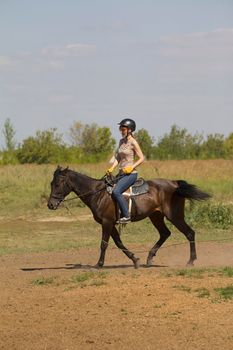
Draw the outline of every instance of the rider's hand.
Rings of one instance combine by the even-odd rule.
[[[124,167],[122,170],[124,174],[129,174],[134,170],[133,166],[127,166],[128,167]]]
[[[113,171],[114,169],[115,168],[111,167],[106,171],[106,174],[110,175]]]

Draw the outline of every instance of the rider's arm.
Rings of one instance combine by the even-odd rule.
[[[138,158],[136,162],[134,162],[133,166],[133,170],[134,169],[139,165],[144,162],[145,158],[139,145],[137,141],[135,140],[134,144],[134,148],[135,154],[136,154]]]
[[[107,173],[112,173],[117,165],[118,165],[118,161],[116,157],[114,157],[114,159],[113,164],[111,161],[112,165],[107,171]]]

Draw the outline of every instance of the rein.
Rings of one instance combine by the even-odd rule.
[[[123,174],[119,174],[114,177],[110,176],[110,177],[106,174],[105,174],[102,179],[105,183],[104,186],[99,189],[95,191],[89,191],[83,194],[78,195],[78,194],[74,197],[66,199],[60,199],[62,198],[58,196],[54,196],[52,197],[59,200],[62,202],[60,203],[65,202],[77,199],[78,198],[82,198],[87,196],[96,194],[96,193],[100,192],[105,189],[106,189],[106,186],[110,186],[113,187],[116,182],[123,176],[125,175]]]
[[[78,193],[76,197],[74,197],[67,199],[63,199],[62,202],[70,201],[75,199],[91,195],[93,195],[107,188],[106,187],[106,186],[103,187],[95,191],[90,191],[83,194],[78,195]]]

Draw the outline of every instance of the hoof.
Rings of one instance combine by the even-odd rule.
[[[103,266],[102,262],[101,264],[97,263],[94,267],[97,269],[101,269]]]
[[[151,267],[152,265],[153,259],[151,258],[152,259],[147,259],[146,266],[147,267]]]
[[[194,262],[192,261],[188,261],[186,265],[188,267],[193,267],[194,266]]]
[[[134,268],[137,269],[140,267],[140,258],[136,258],[133,262],[134,262]]]

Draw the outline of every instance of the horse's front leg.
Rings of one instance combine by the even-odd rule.
[[[113,227],[113,229],[111,235],[114,241],[114,242],[118,248],[122,250],[127,257],[133,261],[135,269],[138,269],[140,265],[140,259],[134,256],[134,253],[133,253],[126,248],[123,244],[121,240],[120,236],[116,228],[117,227]]]
[[[103,223],[102,228],[102,238],[100,248],[101,250],[99,259],[96,265],[97,268],[101,268],[104,264],[106,249],[107,249],[110,236],[113,226],[111,225],[104,225]]]

